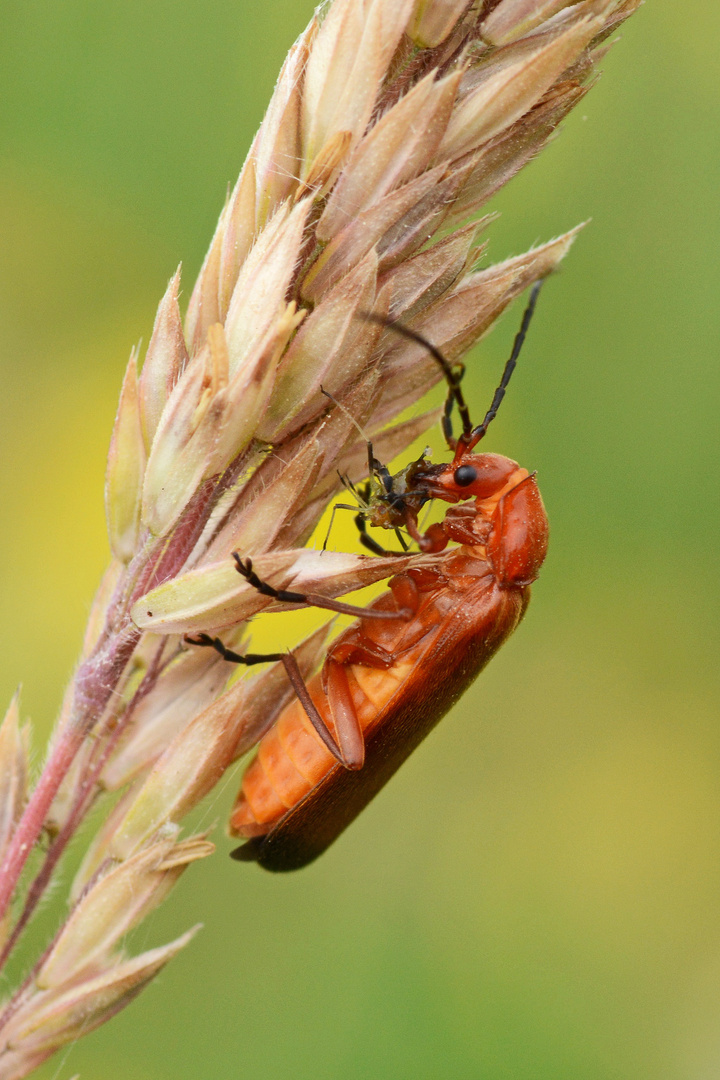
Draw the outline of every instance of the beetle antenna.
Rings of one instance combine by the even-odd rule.
[[[463,428],[463,440],[472,437],[473,429],[468,407],[461,390],[460,383],[464,373],[464,364],[453,365],[437,346],[420,333],[402,323],[372,312],[359,312],[362,317],[393,331],[405,338],[424,347],[437,362],[442,371],[448,386],[448,398],[445,404],[443,430],[450,449],[455,449],[455,441],[452,436],[449,419],[453,403],[457,405]]]
[[[521,325],[515,337],[511,353],[506,364],[499,384],[496,390],[490,407],[481,424],[472,430],[468,438],[464,431],[458,442],[458,450],[463,443],[462,449],[466,452],[472,450],[485,435],[490,423],[496,416],[519,357],[535,308],[539,292],[543,284],[544,278],[534,284],[522,318]]]

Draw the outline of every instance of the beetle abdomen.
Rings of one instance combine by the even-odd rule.
[[[270,871],[288,871],[305,866],[323,853],[372,799],[468,687],[520,621],[529,598],[529,588],[503,588],[485,585],[475,590],[480,617],[462,630],[456,620],[449,620],[446,633],[439,642],[431,637],[413,650],[415,665],[427,676],[423,679],[406,677],[390,704],[375,714],[374,721],[366,727],[366,759],[363,769],[351,772],[334,761],[329,770],[312,791],[264,832],[257,825],[254,838],[233,853],[233,857],[245,861],[255,861]],[[439,662],[428,664],[428,649]]]
[[[266,832],[290,809],[295,806],[324,778],[336,762],[315,732],[301,703],[295,698],[283,711],[277,721],[260,742],[257,755],[246,770],[238,797],[230,819],[230,834],[242,837],[255,836]],[[386,670],[348,665],[346,674],[361,728],[364,733],[410,672],[412,665],[407,662]],[[330,731],[337,735],[326,694],[322,691],[322,675],[316,674],[307,686],[317,708]]]

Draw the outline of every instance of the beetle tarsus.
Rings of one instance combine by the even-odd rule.
[[[260,579],[252,568],[252,562],[249,558],[244,562],[236,551],[233,556],[239,573],[260,593],[282,603],[290,603],[311,606],[341,614],[346,614],[362,618],[390,620],[395,619],[406,619],[412,617],[412,612],[404,608],[397,611],[377,611],[373,608],[347,604],[337,600],[313,593],[300,593],[277,589]]]
[[[282,661],[286,654],[282,653],[262,654],[239,654],[228,648],[219,637],[212,637],[202,632],[195,639],[186,634],[184,639],[187,644],[197,646],[214,648],[222,658],[229,662],[242,665],[251,666],[258,664]]]

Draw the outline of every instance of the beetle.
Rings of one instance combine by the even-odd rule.
[[[201,634],[190,643],[215,647],[227,660],[247,664],[283,659],[297,693],[259,742],[258,753],[246,769],[230,819],[230,833],[248,841],[232,853],[237,860],[252,861],[273,872],[302,868],[323,853],[364,808],[435,725],[452,707],[521,621],[547,550],[548,524],[535,475],[501,454],[473,453],[501,403],[538,295],[535,286],[510,358],[485,420],[475,428],[462,401],[463,433],[456,441],[453,461],[438,465],[422,464],[414,480],[413,494],[450,503],[443,520],[419,534],[414,501],[408,502],[406,520],[422,551],[436,557],[390,578],[389,589],[359,614],[359,618],[330,645],[321,670],[305,685],[284,654],[241,656],[228,650],[220,639]],[[251,561],[235,554],[236,569],[260,592],[282,602],[318,606],[348,613],[359,610],[341,602],[275,588],[255,575]],[[450,391],[458,405],[458,386]],[[450,440],[448,407],[446,437]]]

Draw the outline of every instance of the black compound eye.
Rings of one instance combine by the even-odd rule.
[[[478,477],[477,471],[472,465],[462,465],[454,471],[453,478],[455,484],[461,487],[466,487],[473,483]]]

